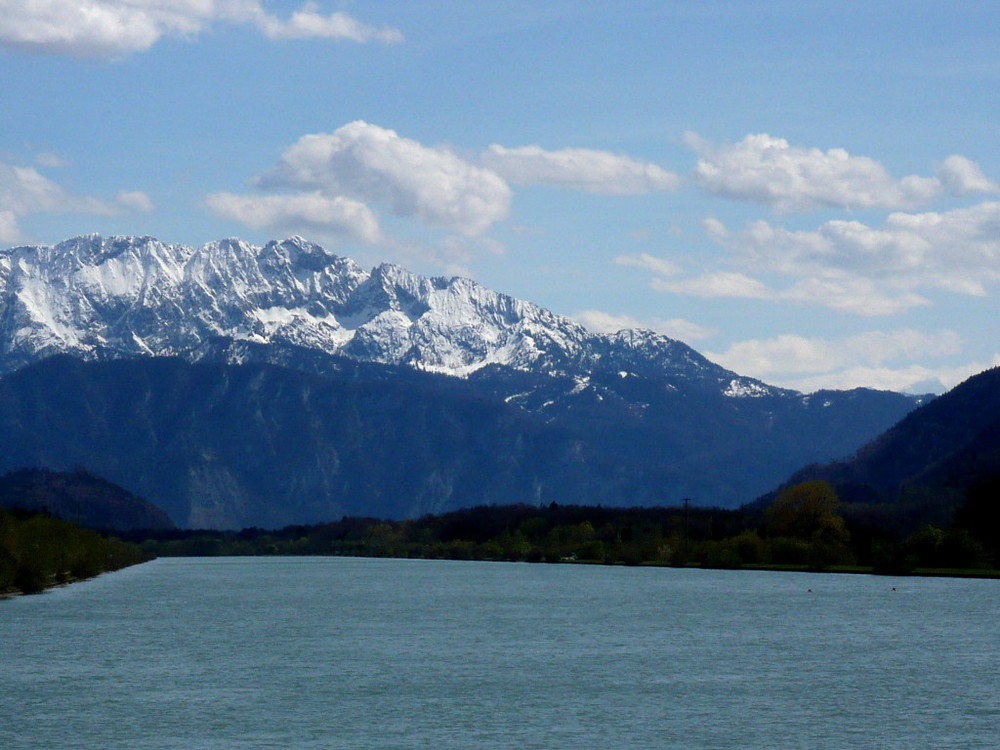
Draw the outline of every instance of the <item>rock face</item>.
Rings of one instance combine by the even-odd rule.
[[[720,392],[734,397],[775,395],[782,391],[715,366],[682,343],[645,331],[624,331],[611,336],[597,335],[536,305],[501,294],[463,278],[426,278],[386,263],[367,273],[353,262],[297,237],[258,248],[232,238],[196,248],[165,244],[150,237],[103,237],[92,235],[68,240],[54,246],[12,248],[0,254],[0,375],[57,352],[85,359],[185,355],[216,339],[295,347],[364,361],[399,365],[456,376],[466,376],[491,365],[543,373],[587,376],[596,368],[620,367],[624,372],[710,381]]]
[[[0,469],[33,464],[67,468],[79,463],[151,499],[181,525],[226,526],[325,520],[332,513],[364,511],[366,515],[414,515],[486,502],[598,501],[607,505],[670,503],[689,497],[702,504],[733,505],[755,498],[802,465],[844,457],[901,418],[921,400],[898,394],[861,390],[807,395],[771,386],[717,366],[680,341],[637,329],[601,336],[536,305],[501,294],[463,278],[426,278],[387,263],[369,271],[298,237],[256,248],[233,238],[194,248],[162,243],[154,238],[84,236],[49,247],[19,247],[0,252],[0,374],[19,421],[5,424],[9,442],[36,445],[35,455],[19,449],[0,460]],[[157,381],[133,407],[163,421],[157,432],[120,417],[139,431],[115,448],[124,467],[131,445],[151,461],[158,456],[154,447],[179,436],[207,428],[196,420],[217,417],[231,443],[250,440],[230,409],[251,408],[253,382],[240,367],[258,367],[277,394],[301,394],[290,401],[274,398],[288,416],[305,403],[302,388],[336,402],[358,385],[384,392],[381,398],[355,398],[355,433],[375,440],[372,423],[400,437],[394,454],[375,462],[376,444],[346,459],[304,439],[295,443],[325,480],[305,478],[313,468],[272,465],[275,473],[295,474],[287,492],[310,492],[316,499],[313,509],[271,513],[250,488],[265,481],[230,454],[203,446],[208,460],[176,465],[187,483],[165,485],[105,468],[112,460],[83,444],[73,445],[52,428],[49,446],[35,438],[24,400],[56,419],[55,404],[71,395],[30,389],[24,370],[58,353],[79,362],[107,363],[107,372],[58,360],[60,388],[76,393],[91,388],[96,401],[67,403],[61,418],[80,422],[79,441],[98,440],[83,428],[115,400],[94,384],[119,379],[123,394],[131,380],[153,377],[123,364],[167,359],[221,379],[204,385],[228,397],[210,407],[198,392]],[[528,472],[515,483],[490,485],[481,474],[497,466],[470,459],[473,450],[501,455],[525,444],[553,466],[512,462],[505,471]],[[414,400],[450,419],[465,441],[450,442],[445,429],[422,435],[387,419],[408,420],[409,412],[388,407]],[[372,489],[393,461],[408,467],[420,481]],[[515,423],[567,450],[550,453],[503,430]],[[495,427],[481,431],[463,424],[484,403],[497,410]],[[271,422],[254,423],[264,440],[287,441],[289,433],[278,432],[281,413],[270,407]],[[298,416],[311,426],[340,417],[315,403]],[[344,486],[339,472],[358,472],[368,466],[369,480],[352,479],[350,503],[331,488]],[[217,497],[214,512],[195,499]],[[455,453],[426,449],[431,440]],[[430,388],[434,402],[420,402]]]

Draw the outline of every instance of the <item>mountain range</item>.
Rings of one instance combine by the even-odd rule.
[[[298,236],[258,247],[231,238],[194,249],[149,238],[88,235],[50,246],[24,246],[0,252],[0,468],[84,466],[156,503],[179,525],[226,528],[321,521],[343,514],[406,517],[483,503],[572,501],[609,505],[666,504],[689,498],[703,505],[735,506],[767,491],[803,465],[844,458],[926,399],[864,389],[806,394],[778,388],[720,367],[681,342],[642,329],[597,335],[565,317],[462,278],[427,278],[386,263],[369,271]]]

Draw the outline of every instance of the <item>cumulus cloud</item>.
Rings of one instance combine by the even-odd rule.
[[[0,243],[9,244],[19,241],[20,233],[17,222],[17,216],[11,211],[4,210],[0,212]]]
[[[787,334],[768,339],[743,341],[732,345],[725,351],[705,355],[727,368],[787,387],[809,392],[824,388],[852,388],[860,385],[898,391],[941,390],[932,386],[935,381],[948,388],[987,366],[976,364],[934,367],[911,364],[916,360],[938,359],[960,354],[963,348],[961,337],[953,330],[926,332],[907,328],[893,331],[871,331],[837,339],[812,338]]]
[[[960,155],[952,155],[944,161],[938,171],[938,177],[947,190],[953,194],[964,195],[979,193],[1000,192],[1000,184],[986,177],[976,163]]]
[[[0,242],[10,243],[20,241],[21,237],[18,220],[34,213],[80,213],[109,216],[130,210],[149,211],[153,204],[143,192],[121,192],[115,201],[108,202],[92,197],[72,194],[31,167],[18,166],[0,162]]]
[[[306,3],[287,20],[283,20],[266,11],[261,0],[0,0],[0,46],[37,53],[96,59],[116,59],[149,49],[165,36],[194,37],[219,22],[254,26],[270,38],[283,39],[314,37],[362,42],[375,41],[390,43],[402,41],[402,34],[396,29],[379,29],[368,26],[343,13],[321,14],[316,3]]]
[[[932,291],[973,296],[985,296],[990,285],[1000,282],[1000,202],[989,202],[945,212],[891,213],[879,228],[856,221],[828,221],[815,230],[794,231],[763,221],[751,222],[743,231],[732,231],[714,218],[704,222],[708,236],[728,251],[721,264],[729,267],[704,270],[701,274],[684,278],[676,264],[649,256],[627,256],[617,259],[618,263],[640,267],[652,272],[651,287],[660,291],[710,298],[736,298],[794,302],[822,306],[847,313],[868,316],[897,314],[913,308],[933,304],[927,295]]]
[[[616,315],[593,309],[578,311],[572,318],[593,332],[609,334],[628,329],[640,329],[651,330],[671,338],[688,342],[710,338],[717,334],[716,330],[680,318],[664,319],[657,318],[649,319],[640,319],[627,315]]]
[[[595,193],[616,195],[639,194],[660,190],[676,190],[681,182],[678,176],[653,163],[637,161],[625,156],[605,151],[585,149],[567,149],[547,151],[537,146],[510,148],[492,144],[481,156],[482,163],[512,183],[530,185],[541,184]]]
[[[48,152],[38,153],[35,159],[36,163],[40,166],[46,168],[62,168],[68,166],[68,162],[56,154]]]
[[[342,196],[329,197],[317,192],[289,195],[250,196],[221,192],[206,197],[206,205],[217,216],[241,223],[253,229],[301,231],[308,230],[331,236],[346,236],[369,244],[377,242],[381,237],[378,220],[370,209],[362,203]]]
[[[282,21],[267,14],[261,14],[258,24],[268,37],[275,39],[299,39],[311,37],[348,40],[361,43],[372,41],[379,41],[385,43],[397,43],[403,41],[403,35],[399,30],[390,28],[379,29],[366,25],[342,12],[325,15],[317,12],[319,6],[315,3],[306,3],[303,8],[293,13],[287,21]]]
[[[749,268],[833,284],[854,284],[867,283],[885,290],[897,290],[911,293],[920,288],[977,296],[985,295],[987,284],[1000,280],[1000,202],[988,202],[947,212],[891,213],[880,228],[854,221],[830,221],[811,231],[792,231],[761,221],[752,223],[745,231],[733,234],[716,232],[715,238],[721,241],[738,261]]]
[[[855,156],[840,148],[825,150],[792,146],[787,140],[764,134],[753,134],[734,144],[716,145],[693,133],[687,133],[684,140],[700,155],[694,174],[696,182],[707,191],[730,199],[762,203],[781,213],[805,212],[825,208],[854,209],[915,209],[938,197],[945,191],[958,194],[996,191],[998,185],[985,177],[974,162],[957,155],[946,158],[936,177],[910,176],[895,178],[876,160],[863,156]]]
[[[400,136],[394,131],[356,120],[330,133],[305,135],[283,152],[280,163],[256,181],[259,187],[321,192],[327,196],[343,195],[368,203],[387,204],[395,215],[417,218],[429,226],[446,228],[468,235],[479,235],[508,214],[511,197],[510,187],[496,172],[469,163],[445,148],[428,146]]]

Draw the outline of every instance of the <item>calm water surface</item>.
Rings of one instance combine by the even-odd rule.
[[[324,558],[164,559],[37,596],[0,601],[0,748],[185,748],[455,748],[1000,748],[1000,581],[987,581],[552,565]]]

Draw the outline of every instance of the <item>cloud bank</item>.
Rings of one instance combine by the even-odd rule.
[[[88,59],[111,60],[148,50],[165,36],[192,37],[199,35],[217,22],[253,26],[272,39],[320,38],[361,42],[377,41],[387,43],[403,41],[402,33],[395,29],[370,27],[342,12],[323,15],[314,1],[306,3],[285,21],[266,11],[261,0],[0,0],[0,47],[36,53]]]
[[[653,274],[651,286],[660,291],[710,298],[736,298],[791,302],[821,306],[851,314],[868,316],[896,314],[931,303],[928,294],[935,292],[985,297],[989,286],[1000,281],[1000,202],[988,202],[944,212],[891,213],[880,227],[856,221],[834,220],[823,223],[815,230],[790,230],[762,220],[754,221],[741,231],[732,231],[715,218],[704,221],[708,236],[728,252],[719,264],[727,267],[710,269],[687,277],[674,261],[645,254],[618,257],[615,263],[643,268]]]
[[[510,184],[542,184],[603,194],[631,194],[674,189],[680,179],[657,166],[607,152],[584,149],[544,151],[536,147],[505,148],[496,144],[478,158],[466,158],[443,146],[429,146],[402,136],[396,131],[358,120],[330,132],[304,135],[283,151],[277,164],[253,180],[253,186],[262,193],[245,194],[219,193],[208,197],[207,206],[214,214],[259,229],[300,229],[373,242],[381,238],[375,208],[429,227],[452,232],[466,240],[445,237],[439,251],[468,258],[470,247],[483,247],[482,236],[509,214],[514,194]]]
[[[787,140],[764,134],[752,134],[735,144],[716,145],[693,133],[687,133],[684,141],[700,156],[694,171],[694,179],[705,191],[730,199],[764,204],[781,214],[808,212],[820,209],[884,209],[893,210],[918,208],[947,192],[958,195],[998,191],[998,185],[985,177],[975,163],[955,154],[944,161],[935,177],[911,175],[896,179],[876,160],[863,156],[854,156],[839,148],[827,150],[791,146]]]
[[[384,204],[394,215],[415,218],[427,226],[447,229],[471,236],[480,234],[507,215],[511,198],[510,188],[503,179],[490,170],[475,166],[442,147],[430,147],[400,136],[394,131],[356,120],[330,133],[305,135],[284,151],[278,164],[255,181],[257,187],[267,190],[293,190],[292,195],[317,194],[328,198],[343,197],[366,204]]]
[[[907,328],[887,331],[871,331],[836,339],[813,338],[790,334],[767,339],[737,342],[723,352],[705,353],[709,358],[731,369],[807,393],[822,389],[841,389],[855,387],[858,382],[879,389],[920,393],[931,391],[940,392],[983,370],[1000,363],[996,355],[990,362],[968,363],[958,366],[939,366],[917,365],[912,362],[942,359],[962,352],[964,343],[955,330],[925,332]]]

